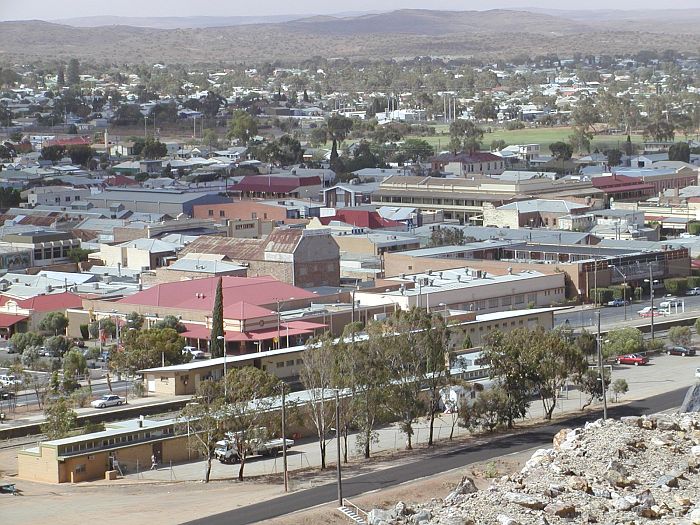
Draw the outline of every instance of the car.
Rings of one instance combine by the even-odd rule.
[[[22,381],[14,375],[10,374],[4,374],[0,376],[0,385],[8,387],[22,385]]]
[[[637,312],[640,317],[657,317],[657,316],[661,315],[658,309],[655,306],[652,310],[652,307],[644,307],[644,308],[640,310]]]
[[[3,400],[7,400],[11,399],[15,397],[15,393],[9,390],[5,387],[0,387],[0,399]]]
[[[662,310],[666,310],[671,308],[674,307],[682,306],[682,301],[678,299],[673,297],[669,297],[660,302],[659,307]]]
[[[689,356],[695,356],[697,351],[693,348],[686,348],[682,346],[674,346],[667,349],[667,355],[679,355],[684,357]]]
[[[73,345],[78,347],[79,348],[85,348],[86,345],[84,340],[81,338],[74,338],[73,341]]]
[[[624,306],[629,305],[629,301],[621,299],[618,298],[611,301],[607,302],[607,306],[612,307],[620,307]]]
[[[644,365],[648,363],[648,358],[639,354],[629,354],[625,355],[617,356],[617,364],[629,364],[637,366]]]
[[[189,353],[192,357],[194,359],[204,359],[205,357],[205,353],[195,347],[191,346],[187,346],[183,347],[182,353],[185,354]]]
[[[124,403],[124,399],[117,395],[113,394],[106,394],[102,396],[102,397],[92,401],[91,406],[95,408],[103,408],[111,406],[120,406]]]
[[[8,354],[12,354],[17,353],[17,349],[16,348],[12,342],[8,342],[6,348]]]
[[[687,295],[693,295],[691,296],[700,295],[700,287],[695,287],[693,288],[692,288],[687,291]]]

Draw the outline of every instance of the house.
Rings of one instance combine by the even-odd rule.
[[[476,152],[472,153],[450,154],[439,155],[430,160],[433,172],[448,172],[458,177],[464,177],[475,174],[480,174],[499,175],[505,170],[504,159],[499,156],[489,152]]]
[[[137,270],[151,270],[166,265],[171,261],[176,260],[176,254],[180,246],[156,239],[141,238],[124,242],[114,245],[100,244],[100,250],[89,255],[89,260],[100,261],[102,265],[110,267],[118,267]]]
[[[354,180],[347,183],[337,184],[329,188],[323,189],[323,200],[326,207],[333,208],[345,208],[354,207],[371,204],[372,194],[379,189],[379,182],[374,182],[360,183]]]
[[[25,191],[21,192],[21,197],[27,199],[27,204],[32,207],[39,205],[64,206],[70,206],[71,203],[83,200],[91,194],[91,189],[81,189],[69,186],[37,186]]]
[[[529,227],[534,228],[557,228],[557,221],[560,217],[583,214],[590,209],[590,206],[564,200],[544,199],[531,199],[533,200],[518,201],[496,207],[488,204],[484,205],[484,223],[488,226],[515,228]]]
[[[289,197],[307,199],[315,199],[319,198],[322,187],[321,179],[315,175],[307,177],[295,176],[273,175],[255,175],[253,176],[246,176],[239,182],[230,186],[227,191],[239,194],[243,198],[263,198],[265,199]]]
[[[230,202],[230,199],[216,193],[188,192],[181,190],[156,190],[144,191],[139,189],[123,188],[107,188],[103,191],[92,195],[85,199],[98,208],[108,208],[115,204],[121,204],[127,209],[134,212],[162,213],[175,217],[182,215],[192,216],[193,208],[196,204],[209,204]]]

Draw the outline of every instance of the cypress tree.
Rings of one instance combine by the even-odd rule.
[[[210,338],[211,346],[211,351],[212,357],[223,357],[225,341],[223,340],[219,340],[218,337],[224,335],[223,322],[223,303],[222,278],[220,277],[218,281],[214,305],[212,315],[212,326]]]

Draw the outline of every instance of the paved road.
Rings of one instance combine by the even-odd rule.
[[[483,442],[458,447],[420,459],[414,462],[347,479],[343,483],[343,496],[350,498],[370,491],[384,489],[408,481],[437,474],[474,463],[540,446],[550,447],[553,434],[565,427],[580,426],[590,420],[598,418],[600,414],[594,412],[574,417],[558,423]],[[299,492],[256,504],[189,522],[193,525],[245,525],[259,522],[334,501],[337,497],[336,485],[332,483]],[[683,388],[624,405],[611,408],[609,412],[612,417],[628,415],[659,412],[680,406],[687,389]]]
[[[555,314],[555,325],[564,324],[567,319],[573,328],[583,327],[592,327],[596,322],[595,310],[591,307],[586,309],[578,309],[574,311],[565,311]],[[625,321],[625,307],[603,307],[601,310],[601,325],[608,326]],[[648,298],[640,302],[635,302],[627,307],[627,320],[640,320],[637,311],[645,307],[650,305]],[[685,309],[686,313],[694,312],[700,314],[700,296],[687,296],[682,298],[685,302]],[[655,307],[662,301],[655,297]],[[673,318],[663,317],[658,319],[668,320]],[[681,310],[679,306],[679,315]]]

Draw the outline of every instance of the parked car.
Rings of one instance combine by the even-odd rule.
[[[7,400],[11,399],[15,397],[15,393],[3,386],[4,387],[0,387],[0,399],[3,400]]]
[[[625,355],[617,356],[617,364],[628,364],[637,366],[644,365],[648,363],[648,358],[639,354],[629,354]]]
[[[185,346],[182,351],[183,355],[189,353],[192,357],[194,359],[204,359],[205,357],[205,353],[195,347],[191,346]]]
[[[687,295],[700,295],[700,287],[696,287],[692,288],[687,291]]]
[[[689,356],[695,356],[697,351],[693,348],[686,348],[682,346],[674,346],[667,349],[667,355],[679,355],[684,357]]]
[[[653,311],[651,307],[645,307],[643,308],[637,312],[640,317],[656,317],[660,315],[661,315],[658,309],[654,306]]]
[[[8,342],[6,348],[8,354],[12,354],[17,353],[17,349],[16,348],[12,342]]]
[[[619,298],[608,302],[606,306],[613,307],[620,307],[625,306],[630,304],[628,300],[624,300]]]
[[[0,376],[0,385],[10,387],[14,385],[22,385],[22,381],[14,375],[10,374],[4,374]]]
[[[111,406],[119,406],[124,403],[124,399],[117,395],[113,394],[105,394],[100,398],[92,401],[91,406],[95,408],[103,408]]]
[[[79,348],[85,348],[86,345],[84,340],[81,338],[74,338],[73,341],[73,345],[78,347]]]

